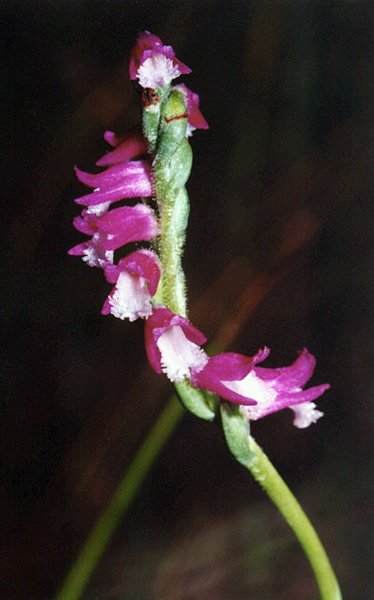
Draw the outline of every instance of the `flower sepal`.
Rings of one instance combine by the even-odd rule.
[[[247,468],[249,464],[253,463],[254,458],[254,454],[250,449],[250,445],[249,424],[247,420],[240,410],[239,406],[229,403],[221,403],[221,416],[223,429],[228,447],[235,458],[243,465]]]
[[[211,392],[198,390],[192,387],[187,380],[180,382],[175,382],[174,385],[181,402],[188,411],[200,418],[210,421],[214,420],[219,407],[219,400],[217,396]]]

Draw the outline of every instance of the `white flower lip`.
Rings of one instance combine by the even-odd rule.
[[[122,271],[119,275],[113,295],[109,297],[109,301],[111,308],[111,314],[116,317],[122,319],[129,319],[129,321],[134,321],[140,317],[147,318],[152,312],[152,307],[149,292],[144,278],[137,275],[131,274],[126,271]]]
[[[191,369],[200,370],[204,367],[208,360],[208,358],[204,351],[196,344],[188,340],[180,326],[172,326],[160,336],[157,342],[157,346],[161,353],[162,361],[162,369],[171,381],[183,381],[185,376],[189,377]]]
[[[150,88],[154,89],[158,87],[164,88],[171,83],[172,80],[176,78],[181,74],[178,65],[174,64],[172,60],[163,54],[154,53],[151,57],[147,58],[139,68],[137,73],[139,80],[139,84],[144,88]]]

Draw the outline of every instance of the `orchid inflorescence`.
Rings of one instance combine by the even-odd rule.
[[[79,244],[68,252],[73,255],[81,255],[86,264],[103,269],[106,278],[114,287],[103,305],[102,314],[111,314],[121,319],[145,319],[145,339],[147,355],[151,366],[158,373],[164,372],[175,385],[182,402],[194,413],[206,419],[214,418],[219,402],[217,396],[240,407],[240,418],[252,421],[289,406],[294,411],[294,425],[304,429],[323,415],[313,402],[329,387],[328,383],[302,390],[314,372],[315,359],[305,348],[290,367],[275,369],[258,366],[270,353],[266,347],[251,358],[235,353],[224,353],[209,357],[202,347],[207,340],[203,334],[190,323],[187,316],[185,280],[181,261],[189,210],[189,201],[185,186],[191,170],[192,153],[188,138],[195,129],[207,129],[208,125],[199,109],[199,96],[188,89],[184,84],[172,85],[173,80],[191,72],[189,68],[177,59],[171,46],[164,46],[159,38],[145,31],[139,37],[130,55],[130,79],[138,81],[142,89],[143,127],[122,138],[107,130],[103,137],[114,148],[96,163],[106,169],[95,176],[76,169],[77,178],[94,191],[75,200],[84,207],[82,215],[74,220],[75,229],[90,236],[89,240]],[[115,263],[114,253],[130,242],[149,242],[149,247],[138,249]],[[112,208],[110,204],[126,199],[140,198],[135,205]]]
[[[249,422],[288,407],[293,410],[295,427],[305,428],[323,416],[313,402],[331,386],[324,384],[302,390],[315,369],[315,357],[304,348],[291,366],[275,369],[260,366],[270,353],[268,348],[261,349],[252,357],[226,351],[212,356],[203,347],[208,339],[188,320],[185,278],[182,266],[182,256],[189,213],[189,200],[185,186],[192,167],[192,151],[188,139],[195,129],[207,129],[208,125],[199,108],[199,97],[183,84],[171,85],[180,75],[190,73],[190,69],[176,58],[172,46],[164,46],[160,39],[146,31],[140,35],[130,55],[129,75],[142,90],[142,126],[121,137],[110,131],[105,131],[104,138],[114,148],[96,163],[103,171],[94,175],[76,169],[77,178],[94,191],[75,200],[84,207],[81,215],[74,219],[74,227],[90,238],[68,251],[73,255],[80,255],[89,266],[102,268],[106,278],[113,287],[103,305],[102,314],[132,321],[140,318],[145,320],[145,346],[150,365],[158,373],[165,373],[174,386],[183,405],[196,416],[212,421],[220,411],[223,430],[228,447],[239,463],[249,470],[275,503],[299,539],[314,571],[323,600],[341,600],[339,586],[324,549],[314,529],[289,489],[250,433]],[[80,554],[57,600],[77,600],[109,538],[114,525],[124,513],[161,446],[176,423],[183,410],[173,394],[136,455],[130,468]],[[126,254],[122,248],[135,241],[137,250]],[[122,201],[115,209],[110,205]]]

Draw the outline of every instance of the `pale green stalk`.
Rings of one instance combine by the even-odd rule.
[[[173,395],[160,415],[140,447],[123,479],[114,493],[108,506],[99,518],[80,552],[60,590],[56,596],[55,600],[78,600],[84,591],[92,574],[95,569],[120,521],[131,505],[138,491],[163,447],[166,443],[185,412],[177,397]]]
[[[319,587],[321,598],[325,600],[342,600],[338,583],[327,555],[315,530],[297,500],[263,451],[250,435],[249,440],[249,446],[252,457],[246,465],[254,477],[267,493],[279,510],[293,531],[303,548],[312,568]]]
[[[341,595],[338,583],[327,555],[315,530],[298,502],[271,462],[249,433],[249,428],[247,420],[242,414],[238,406],[224,403],[221,407],[221,415],[224,432],[229,449],[238,461],[250,471],[254,477],[267,493],[284,517],[299,541],[311,565],[318,584],[322,600],[341,600]]]

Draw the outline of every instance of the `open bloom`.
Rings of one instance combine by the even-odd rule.
[[[77,245],[67,252],[71,255],[75,255],[82,256],[83,261],[87,262],[88,266],[104,268],[109,264],[113,263],[113,251],[105,248],[103,244],[107,241],[107,235],[103,230],[99,228],[96,214],[92,214],[87,210],[83,210],[82,216],[75,217],[73,224],[76,229],[81,232],[92,236],[91,239]]]
[[[146,249],[141,249],[132,253],[125,258],[120,260],[118,265],[110,264],[105,269],[105,275],[108,281],[115,284],[115,286],[105,302],[102,310],[102,314],[112,314],[116,317],[123,319],[128,318],[131,322],[140,317],[149,317],[152,312],[151,298],[156,293],[161,273],[161,266],[155,253]]]
[[[195,129],[208,129],[209,125],[203,116],[199,108],[199,95],[193,92],[183,84],[178,84],[172,88],[180,91],[184,94],[187,107],[188,115],[188,121],[186,133],[186,137],[190,137]]]
[[[132,80],[138,79],[140,85],[144,88],[150,88],[154,89],[158,87],[165,88],[174,79],[180,75],[190,73],[191,69],[175,58],[175,52],[171,46],[164,46],[160,38],[147,31],[141,33],[135,45],[130,54],[129,75]]]
[[[94,192],[75,199],[76,203],[87,206],[94,206],[106,203],[111,203],[126,198],[147,197],[152,195],[151,170],[151,165],[150,160],[145,159],[143,160],[126,161],[115,164],[99,174],[89,174],[75,168],[78,179],[87,186],[95,188]]]
[[[198,372],[208,363],[208,357],[199,346],[206,342],[206,337],[184,317],[173,313],[170,309],[160,306],[155,306],[151,316],[145,322],[145,340],[148,359],[153,369],[158,373],[165,372],[171,381],[183,381],[185,377],[189,377],[192,369]]]
[[[130,242],[139,241],[148,241],[156,237],[159,232],[158,224],[151,208],[144,204],[138,204],[132,207],[126,206],[114,209],[102,216],[97,218],[99,228],[107,234],[107,238],[103,242],[103,247],[107,250],[115,250]]]
[[[82,215],[75,218],[73,222],[74,227],[81,232],[92,236],[91,240],[82,243],[69,250],[70,255],[82,255],[84,260],[91,266],[97,266],[104,268],[113,262],[113,251],[130,242],[139,241],[148,241],[156,237],[159,231],[158,224],[151,208],[143,204],[138,204],[133,207],[126,206],[115,209],[98,216],[85,209],[82,211]]]
[[[255,366],[269,355],[269,351],[266,347],[251,358],[235,353],[225,353],[213,356],[202,370],[196,371],[192,370],[190,380],[192,385],[200,389],[207,389],[234,403],[240,404],[243,414],[250,420],[255,420],[287,407],[293,408],[295,414],[294,425],[300,428],[308,427],[324,414],[317,410],[313,401],[329,388],[329,384],[324,384],[304,390],[302,388],[312,376],[316,362],[314,357],[305,348],[291,366],[277,369],[271,369]]]

